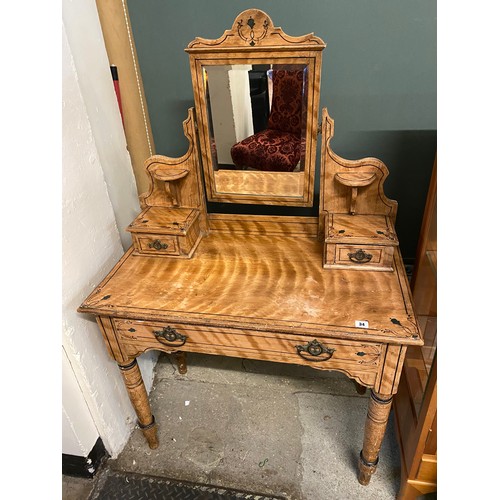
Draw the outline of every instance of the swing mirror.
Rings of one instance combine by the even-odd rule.
[[[287,36],[280,28],[275,28],[268,15],[256,8],[241,13],[235,20],[233,27],[216,40],[197,38],[185,49],[189,54],[195,100],[196,115],[207,197],[209,201],[232,203],[301,206],[312,206],[313,202],[321,62],[321,52],[325,46],[323,41],[311,34],[298,37]]]

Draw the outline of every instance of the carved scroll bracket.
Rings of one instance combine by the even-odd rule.
[[[356,204],[358,189],[372,184],[377,178],[376,174],[372,172],[344,172],[344,173],[335,173],[335,180],[341,184],[351,189],[350,207],[349,212],[353,216],[356,212]]]
[[[184,134],[189,142],[189,149],[182,157],[174,158],[161,155],[154,155],[145,160],[145,169],[149,177],[149,191],[141,197],[141,205],[143,209],[150,207],[183,208],[193,208],[199,210],[201,214],[201,226],[204,231],[206,227],[206,202],[201,177],[201,166],[199,162],[199,154],[196,136],[196,125],[193,107],[188,110],[188,117],[183,123]]]
[[[320,213],[347,214],[367,214],[388,216],[395,223],[397,208],[397,201],[388,199],[384,193],[384,183],[389,173],[387,168],[383,162],[376,158],[369,157],[357,160],[348,160],[337,155],[330,147],[330,142],[334,134],[334,122],[330,117],[325,107],[322,114],[323,121],[322,129],[321,178],[320,201]]]
[[[189,173],[189,169],[178,168],[172,167],[174,168],[160,167],[152,171],[152,176],[156,179],[165,183],[165,190],[167,194],[170,198],[174,207],[179,207],[179,186],[177,181],[186,177]]]

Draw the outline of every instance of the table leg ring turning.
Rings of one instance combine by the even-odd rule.
[[[135,358],[131,363],[124,365],[119,365],[128,393],[131,402],[138,418],[138,424],[151,449],[156,449],[159,444],[157,436],[157,428],[154,417],[151,412],[147,391],[146,391],[139,367]]]
[[[373,474],[376,470],[379,459],[379,453],[381,445],[385,432],[392,404],[392,395],[379,394],[372,391],[369,403],[365,427],[363,446],[359,459],[358,466],[358,482],[363,485],[368,485]]]
[[[144,425],[139,422],[138,421],[138,425],[147,441],[150,449],[157,449],[159,444],[157,436],[157,428],[155,420],[154,415],[152,417],[152,421],[150,424]]]
[[[365,460],[363,456],[363,451],[361,450],[359,458],[358,467],[359,472],[358,473],[358,480],[360,484],[365,485],[369,484],[371,477],[376,470],[379,460],[379,456],[372,462]]]

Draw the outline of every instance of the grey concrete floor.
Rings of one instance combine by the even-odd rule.
[[[358,395],[351,380],[341,373],[316,370],[306,367],[231,358],[188,354],[188,374],[180,376],[169,356],[160,355],[150,400],[158,425],[160,447],[156,450],[149,449],[139,429],[135,430],[118,459],[108,460],[104,468],[183,480],[283,497],[292,500],[394,499],[399,488],[400,474],[399,450],[391,417],[382,447],[378,469],[368,486],[361,486],[356,479],[357,460],[362,444],[368,397]],[[63,500],[85,500],[95,480],[73,480],[66,477],[63,483]]]

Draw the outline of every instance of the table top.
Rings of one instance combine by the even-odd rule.
[[[395,270],[391,272],[335,269],[323,269],[322,264],[323,245],[318,239],[283,235],[256,235],[213,232],[205,236],[191,259],[139,256],[134,256],[131,249],[124,255],[108,275],[80,307],[79,311],[98,315],[124,318],[157,320],[193,324],[290,333],[403,344],[421,344],[421,336],[414,314],[408,283],[399,250],[395,252]],[[367,328],[356,327],[357,320],[369,322]]]

